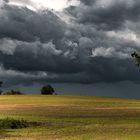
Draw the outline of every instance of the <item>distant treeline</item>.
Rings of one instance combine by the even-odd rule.
[[[42,87],[41,90],[41,94],[44,95],[57,95],[55,92],[54,88],[50,85],[46,85]],[[0,89],[0,95],[21,95],[25,94],[23,93],[18,90],[19,91],[13,90],[5,92],[1,92],[3,91]],[[0,88],[1,88],[3,83],[1,80],[0,83]]]
[[[19,91],[12,90],[10,91],[9,91],[1,93],[3,95],[23,95],[23,93]]]

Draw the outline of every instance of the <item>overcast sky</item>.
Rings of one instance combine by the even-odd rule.
[[[4,83],[4,89],[18,88],[19,89],[31,93],[38,92],[40,86],[49,83],[55,86],[58,92],[67,93],[76,93],[97,95],[112,96],[140,98],[140,68],[136,67],[131,55],[132,51],[140,51],[140,2],[137,0],[58,0],[0,0],[0,78]]]

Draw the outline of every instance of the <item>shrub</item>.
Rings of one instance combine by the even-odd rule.
[[[11,91],[3,93],[3,95],[22,95],[24,94],[19,91],[17,91],[11,90]]]
[[[0,120],[0,129],[14,129],[25,128],[29,126],[28,122],[27,122],[23,120],[17,120],[6,118],[7,119]]]

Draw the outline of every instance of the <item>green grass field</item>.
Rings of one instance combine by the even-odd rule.
[[[41,124],[41,125],[19,129],[0,129],[0,139],[5,140],[140,140],[140,100],[134,100],[114,98],[102,97],[65,96],[52,96],[30,95],[25,95],[21,96],[0,96],[0,120],[7,118],[13,118],[17,120],[25,120],[29,122],[37,122]]]

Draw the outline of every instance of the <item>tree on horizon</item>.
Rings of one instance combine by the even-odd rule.
[[[55,91],[53,87],[50,85],[45,85],[47,86],[43,86],[41,90],[41,94],[44,95],[53,95]]]

